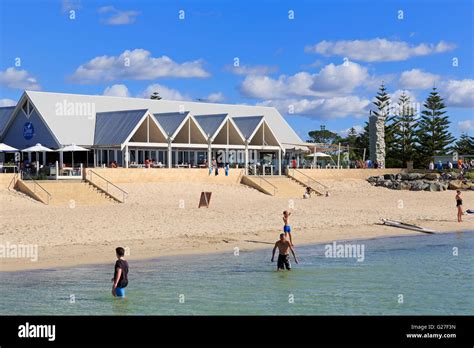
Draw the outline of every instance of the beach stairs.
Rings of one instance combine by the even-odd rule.
[[[310,179],[309,180],[305,180],[305,178],[303,178],[288,174],[287,177],[289,179],[301,186],[304,190],[308,187],[310,187],[312,195],[313,194],[315,194],[319,196],[324,195],[324,191],[327,191],[327,188],[320,183]]]
[[[16,189],[24,193],[37,200],[49,205],[58,206],[68,206],[72,208],[76,206],[90,206],[114,204],[116,201],[101,190],[90,184],[86,181],[80,180],[44,180],[33,182],[27,180],[23,181],[18,180]]]
[[[297,182],[285,176],[267,176],[247,175],[242,178],[241,183],[248,186],[252,187],[264,193],[272,196],[290,198],[302,198],[305,191],[305,187]]]

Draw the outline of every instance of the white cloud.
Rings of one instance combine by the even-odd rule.
[[[92,59],[88,62],[79,66],[72,76],[72,80],[84,84],[105,81],[111,81],[119,79],[142,80],[150,80],[162,77],[193,78],[193,77],[202,78],[209,76],[202,66],[203,62],[199,60],[178,63],[166,56],[156,57],[152,57],[149,51],[143,49],[125,50],[118,56],[99,56]]]
[[[98,12],[109,17],[103,18],[101,20],[104,24],[113,25],[122,25],[131,24],[135,22],[136,18],[141,12],[130,10],[132,11],[122,11],[117,9],[113,6],[106,6],[99,8]]]
[[[448,107],[459,107],[474,108],[474,79],[465,79],[463,80],[450,80],[441,86],[442,91],[446,96],[446,103]]]
[[[129,91],[126,85],[122,84],[116,84],[106,88],[103,93],[103,95],[108,96],[127,97],[131,96],[130,95]]]
[[[474,120],[465,120],[457,123],[458,128],[461,132],[465,133],[474,132]]]
[[[329,93],[329,95],[334,93],[338,94],[343,93],[350,93],[355,87],[359,86],[368,79],[368,73],[366,68],[356,63],[351,62],[347,62],[339,65],[330,64],[321,69],[321,71],[317,74],[313,75],[313,83],[312,90],[324,94]]]
[[[0,99],[0,107],[14,106],[18,103],[14,100],[5,98],[4,99]]]
[[[315,45],[306,47],[305,51],[311,53],[317,53],[326,56],[338,56],[347,57],[351,59],[368,62],[385,61],[403,61],[415,56],[421,56],[453,50],[456,46],[453,44],[441,41],[437,44],[430,44],[422,43],[418,45],[412,45],[403,41],[392,41],[381,38],[376,38],[369,40],[361,40],[321,41]]]
[[[9,88],[16,89],[39,90],[42,88],[38,83],[36,79],[29,74],[27,70],[18,70],[12,67],[10,67],[4,71],[0,71],[0,84]]]
[[[419,69],[414,69],[402,72],[401,76],[399,81],[402,88],[413,89],[426,89],[434,87],[435,83],[439,80],[440,76],[432,73],[425,72]]]
[[[226,71],[229,71],[237,75],[264,75],[276,72],[279,68],[275,66],[257,65],[254,66],[244,65],[236,67],[232,65],[228,65],[224,67]]]
[[[217,92],[209,94],[206,98],[207,101],[213,103],[217,103],[221,102],[225,100],[225,97],[223,93],[221,92]]]
[[[300,99],[295,98],[274,100],[266,100],[256,104],[263,106],[271,106],[275,107],[283,114],[289,115],[290,114],[301,115],[323,119],[343,118],[349,116],[362,117],[367,115],[367,108],[371,102],[366,99],[361,99],[356,96],[345,96],[343,97],[320,98],[310,99],[306,98]]]
[[[138,95],[138,97],[145,98],[150,98],[150,97],[154,92],[158,92],[162,99],[167,100],[191,100],[193,99],[189,96],[181,94],[178,90],[170,88],[167,87],[157,83],[155,84],[149,85],[145,90]]]
[[[349,94],[355,88],[363,84],[368,78],[367,69],[356,63],[348,62],[340,65],[329,64],[322,68],[318,73],[312,74],[305,72],[300,72],[291,76],[281,75],[276,79],[266,76],[258,76],[250,75],[245,78],[240,87],[241,92],[244,96],[252,98],[269,99],[283,99],[294,96],[312,97],[328,97]]]

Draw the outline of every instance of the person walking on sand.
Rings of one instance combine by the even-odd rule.
[[[283,220],[284,224],[283,231],[286,239],[287,238],[289,237],[290,244],[293,246],[294,245],[292,240],[291,229],[290,225],[289,224],[289,217],[291,214],[290,212],[286,211],[284,211],[283,214]]]
[[[115,264],[113,281],[112,294],[114,297],[118,297],[125,298],[125,288],[128,284],[128,273],[129,269],[128,262],[124,258],[125,253],[125,249],[121,247],[116,247],[116,254],[117,260]]]
[[[274,258],[275,252],[278,247],[279,253],[277,264],[277,271],[287,269],[289,272],[291,269],[291,265],[289,255],[289,249],[292,253],[296,263],[299,263],[292,246],[290,242],[285,238],[285,234],[281,232],[280,238],[275,244],[272,253],[272,257],[271,262],[274,262]]]
[[[457,190],[457,193],[455,198],[456,200],[457,214],[458,222],[462,222],[462,214],[463,216],[462,207],[462,203],[461,191],[459,190]]]

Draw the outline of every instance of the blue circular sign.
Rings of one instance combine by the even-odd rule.
[[[23,129],[23,137],[27,140],[29,140],[33,138],[34,134],[34,128],[32,123],[30,122],[26,122]]]

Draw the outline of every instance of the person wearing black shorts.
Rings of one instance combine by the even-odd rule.
[[[271,261],[274,262],[274,255],[277,248],[279,249],[279,255],[277,263],[277,270],[283,270],[286,268],[289,272],[291,269],[291,265],[289,255],[289,251],[291,251],[296,262],[298,265],[298,260],[296,256],[293,248],[290,242],[285,238],[285,233],[280,234],[280,239],[276,242],[272,252],[272,257]]]

